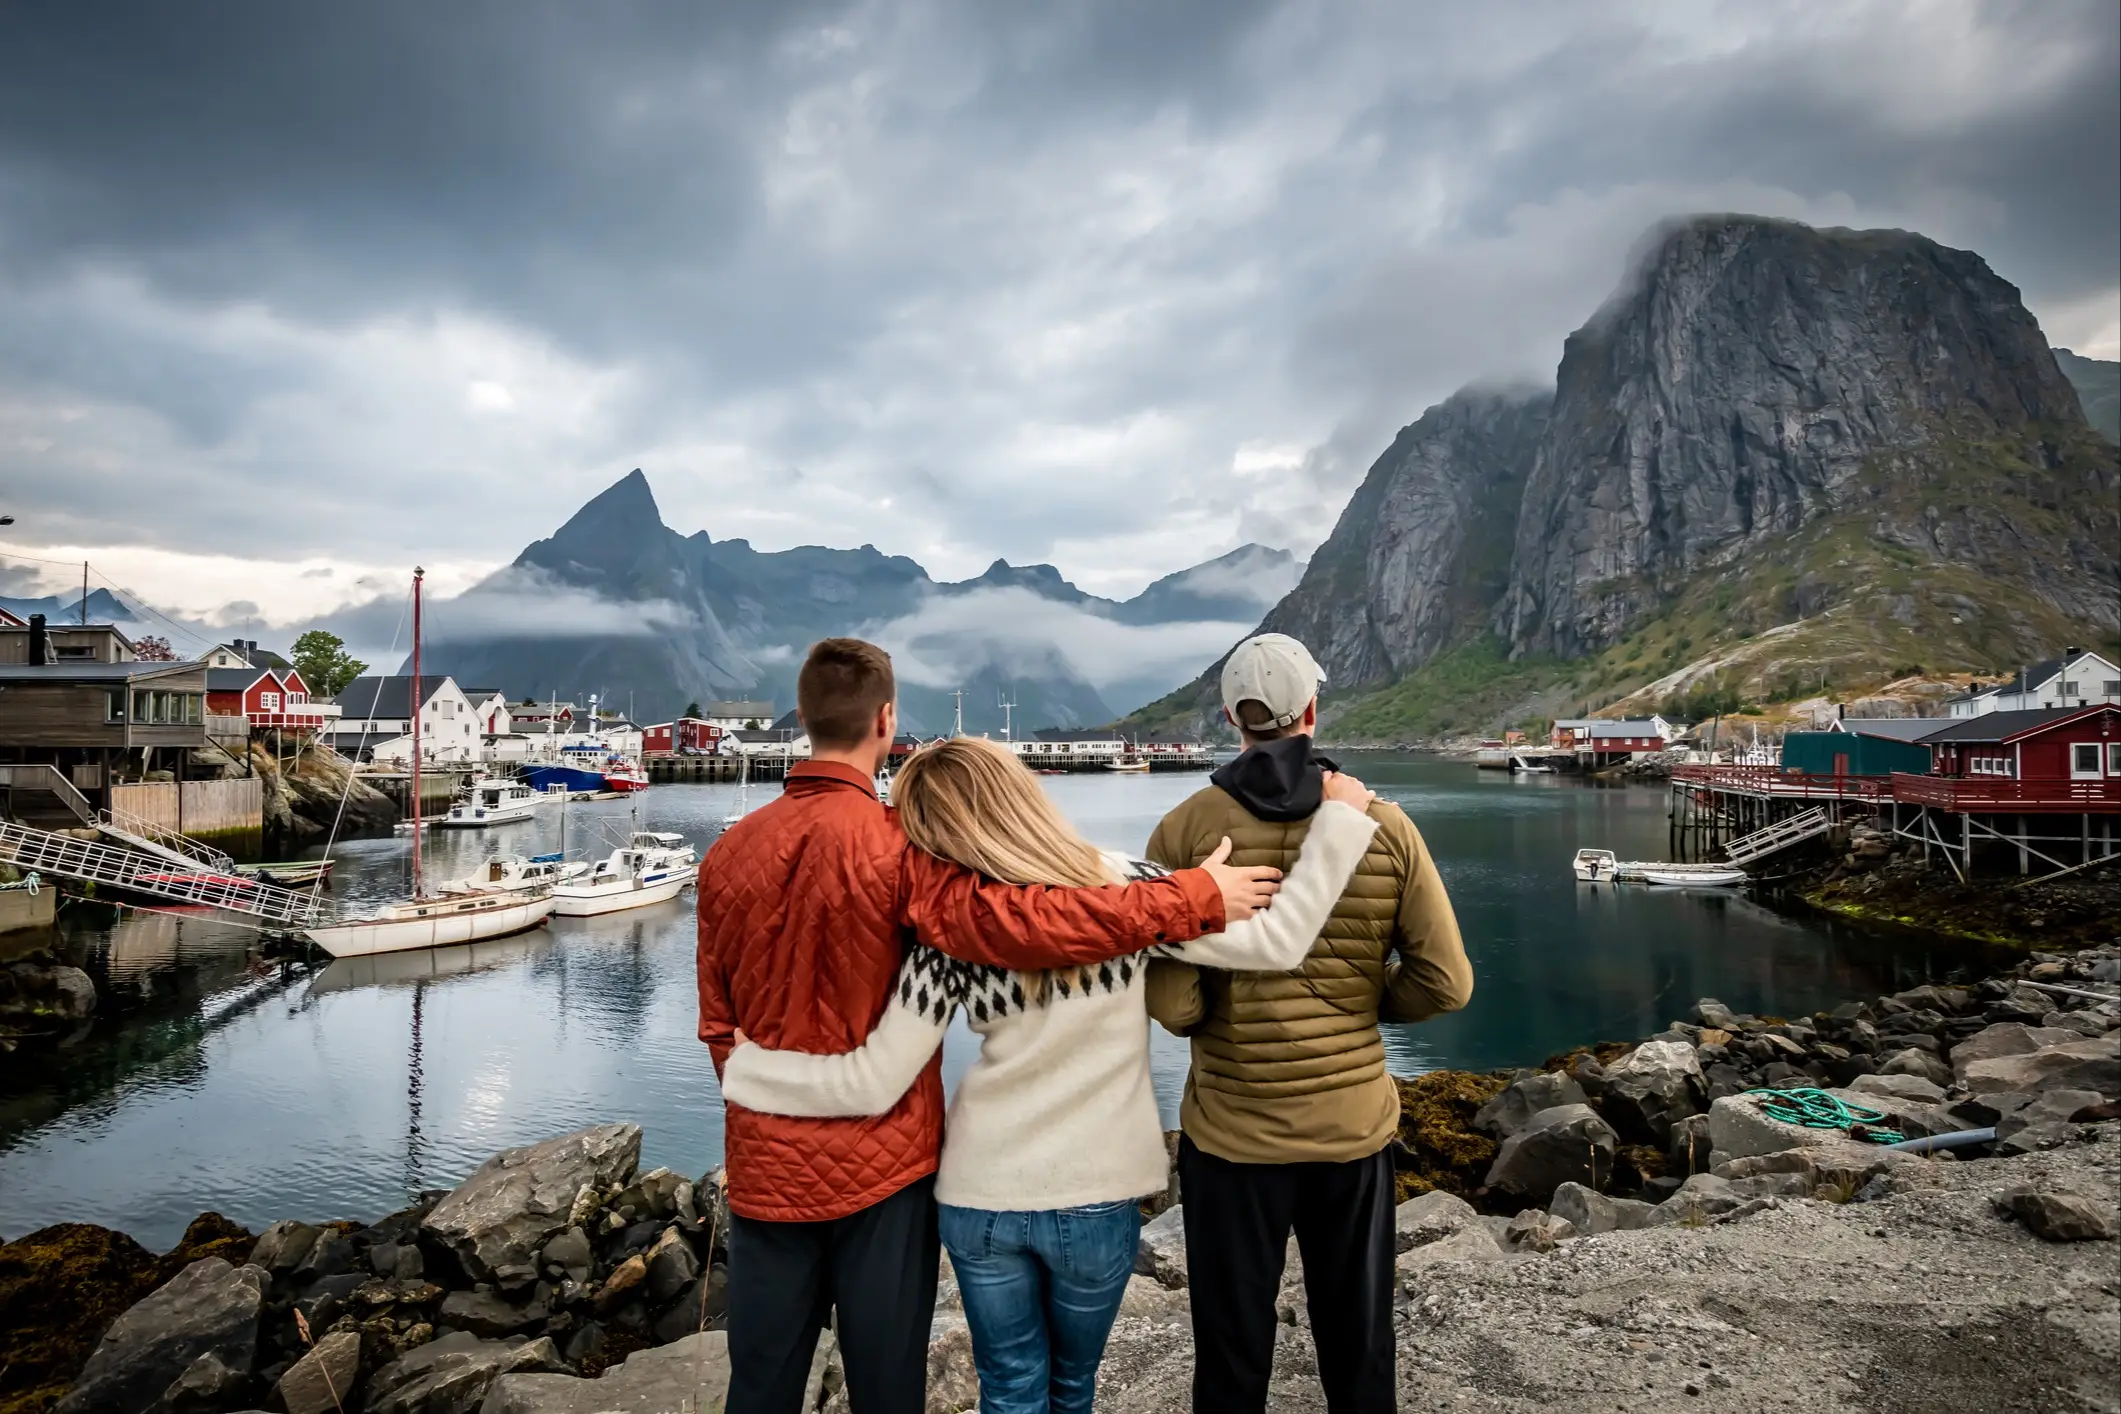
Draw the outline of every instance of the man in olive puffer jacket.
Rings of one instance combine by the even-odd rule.
[[[1193,1403],[1197,1414],[1253,1414],[1264,1409],[1275,1341],[1276,1301],[1291,1229],[1300,1249],[1320,1375],[1330,1414],[1367,1414],[1394,1410],[1394,1168],[1390,1151],[1399,1118],[1398,1092],[1387,1074],[1379,1020],[1416,1021],[1466,1005],[1473,978],[1445,888],[1417,830],[1398,805],[1378,800],[1369,809],[1381,827],[1300,970],[1279,974],[1218,972],[1165,961],[1151,962],[1146,986],[1149,1011],[1166,1029],[1191,1038],[1192,1063],[1183,1100],[1179,1162],[1196,1351]],[[1162,821],[1148,843],[1149,858],[1174,869],[1198,864],[1228,835],[1234,863],[1292,868],[1322,797],[1322,772],[1336,768],[1311,743],[1322,671],[1302,644],[1284,635],[1263,633],[1234,649],[1221,676],[1225,709],[1247,749]]]

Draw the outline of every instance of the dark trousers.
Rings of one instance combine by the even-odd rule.
[[[1276,1338],[1276,1302],[1292,1228],[1299,1247],[1320,1378],[1330,1414],[1390,1414],[1395,1408],[1394,1289],[1394,1173],[1389,1148],[1365,1159],[1338,1163],[1241,1164],[1218,1158],[1181,1139],[1179,1164],[1196,1360],[1192,1400],[1196,1414],[1259,1414],[1265,1408]]]
[[[730,1220],[728,1348],[732,1367],[726,1414],[798,1414],[819,1335],[828,1313],[837,1310],[836,1330],[853,1414],[924,1414],[927,1352],[937,1290],[939,1250],[937,1211],[931,1175],[870,1206],[842,1218],[817,1222],[772,1222],[732,1215]]]

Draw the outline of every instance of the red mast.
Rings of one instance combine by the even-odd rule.
[[[422,703],[421,686],[421,628],[423,567],[415,567],[412,614],[413,633],[412,672],[410,710],[412,768],[411,779],[411,808],[413,829],[412,856],[413,895],[416,899],[423,896],[421,822],[420,715]]]

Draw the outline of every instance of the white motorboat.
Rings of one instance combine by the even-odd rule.
[[[582,871],[563,879],[554,889],[555,913],[568,917],[586,917],[641,907],[674,899],[694,878],[696,854],[680,835],[636,831],[628,842],[591,867],[569,866]]]
[[[1572,861],[1572,868],[1576,879],[1593,882],[1612,882],[1620,880],[1620,866],[1613,851],[1587,848],[1578,850]]]
[[[1645,864],[1640,867],[1643,880],[1649,884],[1670,887],[1730,887],[1742,884],[1748,879],[1745,871],[1733,866]]]
[[[479,828],[522,821],[533,817],[538,807],[549,802],[553,797],[533,789],[524,782],[509,778],[489,777],[471,781],[463,799],[452,804],[446,817],[435,822],[438,827],[461,828]]]
[[[1520,753],[1511,753],[1508,759],[1508,768],[1514,774],[1556,774],[1553,765],[1542,762],[1535,763]]]

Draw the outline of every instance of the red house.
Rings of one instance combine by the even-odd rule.
[[[311,704],[308,686],[296,668],[247,667],[208,669],[207,712],[216,715],[246,717],[254,729],[317,730],[338,717],[340,709],[329,704]]]
[[[718,754],[724,732],[722,728],[703,719],[684,717],[672,722],[643,727],[643,754],[652,756]]]
[[[2121,781],[2121,708],[2104,704],[2087,708],[1999,711],[1963,719],[1922,739],[1930,749],[1934,776],[1964,779],[2012,779],[2020,781]]]

